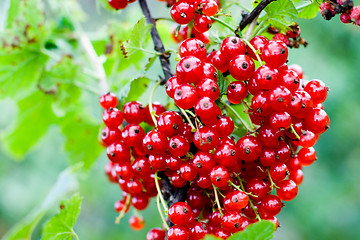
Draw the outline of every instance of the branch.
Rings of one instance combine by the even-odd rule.
[[[264,10],[264,8],[272,2],[277,0],[262,0],[253,10],[253,11],[248,14],[245,18],[243,18],[238,27],[236,30],[236,32],[238,32],[242,30],[249,24],[257,17],[258,17],[260,13]]]
[[[155,20],[152,17],[147,3],[146,0],[139,0],[139,3],[143,13],[146,18],[147,22],[150,24],[152,24],[151,35],[154,45],[154,49],[161,54],[159,57],[164,74],[165,78],[161,80],[161,85],[164,85],[169,78],[173,76],[171,72],[169,57],[170,57],[168,53],[166,53],[164,46],[158,32],[156,28]]]

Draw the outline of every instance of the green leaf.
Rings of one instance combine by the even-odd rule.
[[[292,1],[290,0],[282,0],[280,1],[275,1],[271,3],[265,8],[265,12],[268,14],[263,17],[264,18],[269,22],[268,23],[272,26],[280,30],[285,29],[296,19],[298,13]]]
[[[305,7],[301,8],[299,11],[298,17],[301,18],[306,19],[310,19],[314,18],[319,11],[320,11],[319,4],[317,1],[313,0],[313,2]]]
[[[76,234],[73,229],[80,213],[81,207],[82,198],[77,194],[69,200],[63,201],[60,205],[60,212],[55,216],[50,219],[45,225],[42,231],[42,240],[63,240],[67,239],[72,240],[74,236],[77,240],[78,238]]]
[[[60,122],[62,132],[66,139],[65,142],[65,150],[69,156],[70,162],[72,165],[82,162],[84,169],[89,169],[100,154],[103,150],[99,143],[96,140],[98,136],[99,132],[99,123],[92,121],[89,115],[82,111],[75,111],[68,114],[58,122]]]
[[[140,97],[146,90],[150,81],[151,80],[145,77],[141,77],[139,78],[133,79],[126,84],[121,90],[119,98],[121,103],[122,102],[125,103],[125,102],[134,101],[138,100]]]
[[[251,224],[243,231],[233,234],[230,238],[229,236],[228,240],[268,240],[273,238],[273,234],[275,230],[275,226],[272,222],[268,221],[263,221],[252,224]]]
[[[81,165],[78,165],[67,169],[61,172],[56,182],[53,186],[44,200],[39,206],[34,208],[28,215],[9,230],[1,240],[27,240],[32,239],[31,236],[34,229],[39,222],[49,209],[56,203],[67,195],[74,192],[78,189],[79,185],[78,181],[76,177],[76,172],[80,169]]]
[[[220,95],[221,96],[225,94],[226,94],[229,83],[228,81],[223,75],[221,71],[216,72],[218,73],[218,79],[217,83],[219,87]]]
[[[146,73],[153,64],[158,57],[158,55],[155,55],[151,57],[148,59],[148,62],[145,66],[144,72],[145,71]]]
[[[9,96],[17,98],[22,98],[28,95],[37,90],[37,85],[44,69],[44,65],[48,59],[48,57],[41,53],[34,51],[26,50],[21,51],[12,51],[9,53],[0,51],[0,94],[1,98]]]
[[[15,127],[4,139],[5,145],[12,153],[19,157],[27,152],[46,132],[48,128],[51,124],[56,122],[56,118],[52,111],[51,104],[53,96],[45,94],[42,92],[38,91],[24,99],[18,102],[18,114]]]
[[[141,48],[145,47],[146,42],[149,38],[150,34],[150,29],[151,31],[152,26],[151,24],[147,24],[145,18],[142,18],[136,23],[132,30],[129,41],[127,45],[128,48]]]

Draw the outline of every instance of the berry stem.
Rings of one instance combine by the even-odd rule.
[[[150,94],[149,99],[149,111],[152,119],[154,123],[155,127],[157,127],[157,121],[154,114],[152,101],[153,97],[154,94],[156,89],[160,84],[160,82],[157,82],[153,88]]]
[[[249,108],[248,104],[244,101],[240,102],[242,103],[244,110],[244,113],[248,113],[246,114],[252,130],[253,128],[254,130],[254,126],[252,122],[249,113],[248,115],[249,109]],[[245,110],[246,108],[247,110],[246,112]]]
[[[294,132],[294,134],[299,141],[300,139],[300,137],[295,130],[293,126],[293,124],[291,124],[290,127],[292,131],[293,134]]]
[[[212,184],[213,186],[215,196],[215,200],[217,204],[218,209],[221,215],[222,217],[223,215],[223,211],[222,213],[221,206],[219,201],[218,192],[217,193],[218,189],[214,184]]]
[[[131,200],[131,196],[129,195],[128,195],[125,203],[123,208],[120,212],[118,216],[116,217],[115,222],[117,224],[119,224],[121,220],[125,215],[126,210],[130,204]]]
[[[194,130],[195,132],[196,128],[193,124],[186,112],[185,110],[179,107],[180,110],[182,114],[183,114],[190,125],[192,129],[193,132]]]
[[[150,24],[152,24],[152,28],[150,33],[154,44],[154,48],[156,52],[160,53],[160,56],[159,56],[161,64],[164,74],[165,78],[160,80],[162,81],[160,83],[161,85],[165,84],[168,79],[172,76],[169,58],[169,56],[166,52],[162,41],[156,28],[156,22],[151,15],[148,5],[146,1],[147,0],[139,0],[139,3],[143,13],[146,18],[147,22]]]
[[[243,40],[250,48],[254,53],[256,56],[258,63],[259,61],[260,66],[264,65],[263,64],[263,63],[258,53],[257,52],[257,51],[252,45],[249,41],[244,38]]]
[[[249,193],[243,190],[238,186],[235,184],[230,180],[229,181],[229,182],[233,187],[239,191],[245,192],[247,195],[255,197],[259,197],[258,196],[251,193]]]
[[[234,110],[236,109],[233,109],[230,105],[223,101],[220,102],[229,109],[236,115],[243,125],[248,131],[248,132],[252,132],[253,131],[247,124],[244,119],[242,119],[240,115]]]
[[[161,208],[160,201],[161,197],[159,196],[162,194],[158,194],[157,197],[157,201],[156,199],[157,205],[157,209],[158,207],[159,214],[166,228],[166,230],[169,230],[169,227],[166,221]]]
[[[249,38],[250,39],[251,39],[255,36],[260,34],[268,28],[271,25],[267,24],[266,25],[267,19],[264,19],[258,26]]]
[[[235,28],[231,27],[229,24],[218,18],[212,16],[210,17],[209,18],[219,23],[227,28],[233,32],[235,32]],[[241,32],[240,35],[241,37]]]
[[[263,220],[259,217],[261,216],[259,215],[257,210],[254,206],[252,199],[249,196],[249,202],[250,206],[254,212],[256,216],[256,219],[259,221]],[[238,176],[235,176],[238,178],[240,185],[240,186],[242,190],[243,191],[250,196],[251,196],[255,196],[251,194],[251,195],[245,191],[245,188],[244,188],[242,179]]]
[[[168,208],[164,199],[162,195],[158,180],[162,180],[160,179],[162,178],[158,177],[158,172],[155,172],[155,183],[158,194],[158,196],[160,199],[162,204],[165,211],[168,212]]]
[[[271,184],[270,187],[271,189],[275,188],[279,188],[274,182],[270,174],[269,169],[267,169],[267,174]]]

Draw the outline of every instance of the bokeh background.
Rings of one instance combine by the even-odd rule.
[[[316,78],[324,81],[330,88],[329,96],[324,106],[331,119],[331,127],[320,139],[316,146],[319,160],[309,167],[304,168],[304,181],[300,187],[298,196],[295,200],[288,202],[278,217],[281,225],[275,235],[275,239],[283,240],[288,239],[296,240],[315,239],[360,239],[360,93],[360,27],[344,25],[336,18],[328,22],[318,16],[313,20],[300,20],[301,34],[309,43],[308,47],[290,50],[289,64],[297,63],[303,67],[306,77],[310,79]],[[61,146],[64,141],[58,128],[52,127],[37,145],[29,150],[25,157],[20,160],[0,148],[0,237],[35,207],[41,203],[56,180],[59,173],[68,166],[67,158]],[[103,168],[106,161],[105,154],[101,154],[89,173],[80,177],[80,193],[84,198],[81,213],[75,229],[81,239],[91,240],[102,239],[144,239],[148,229],[162,225],[154,202],[143,212],[146,222],[145,230],[136,233],[130,229],[127,222],[131,214],[127,215],[118,226],[113,223],[116,215],[112,204],[122,196],[119,187],[108,183]],[[82,0],[82,5],[89,16],[85,28],[90,31],[97,29],[110,18],[129,19],[132,25],[142,16],[136,2],[120,13],[110,14],[106,10],[97,8],[94,0]],[[0,101],[0,134],[10,129],[17,113],[10,101]],[[166,16],[167,10],[156,2],[149,1],[155,16]],[[40,228],[36,228],[34,238],[38,238]],[[44,219],[54,213],[54,208]]]

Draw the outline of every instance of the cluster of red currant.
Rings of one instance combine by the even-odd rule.
[[[284,42],[272,40],[262,36],[256,36],[248,42],[238,37],[228,37],[223,40],[219,50],[208,54],[205,44],[198,39],[192,38],[183,41],[178,49],[181,58],[176,68],[176,75],[166,82],[166,91],[169,97],[173,99],[179,111],[166,110],[162,105],[150,102],[145,108],[138,102],[126,102],[122,111],[117,109],[118,101],[115,95],[110,92],[100,97],[100,104],[104,108],[103,119],[106,126],[102,133],[102,141],[107,148],[107,154],[110,161],[106,166],[106,172],[110,181],[119,184],[124,193],[124,198],[115,204],[116,210],[122,214],[129,210],[130,205],[139,210],[145,209],[151,197],[157,196],[167,211],[161,192],[161,184],[158,180],[158,173],[162,172],[170,181],[173,188],[188,188],[186,201],[174,203],[168,210],[168,217],[173,225],[167,232],[167,240],[200,239],[206,234],[211,233],[224,239],[234,233],[242,230],[252,223],[264,219],[278,223],[276,216],[283,207],[282,201],[289,201],[295,198],[303,178],[302,166],[309,166],[316,160],[316,153],[313,147],[321,133],[326,131],[330,123],[329,118],[321,105],[327,96],[327,88],[321,80],[303,81],[303,73],[299,65],[287,66],[288,49]],[[235,126],[234,121],[229,112],[234,112],[247,129],[247,133],[236,141],[232,136]],[[218,70],[233,77],[236,81],[229,82],[225,96],[220,91],[218,83]],[[164,240],[166,232],[157,228],[151,230],[147,235],[147,239]],[[136,230],[142,229],[144,222],[141,216],[132,216],[129,224]],[[237,104],[242,104],[249,117],[249,126],[233,108]],[[141,126],[143,121],[155,128],[147,132]]]
[[[113,9],[118,10],[126,8],[128,4],[135,2],[137,0],[107,0],[109,4]]]
[[[336,14],[340,14],[340,18],[341,22],[346,23],[344,24],[351,23],[352,23],[358,26],[360,26],[360,6],[354,6],[354,4],[352,0],[328,0],[330,1],[325,1],[322,3],[320,5],[321,14],[325,20],[329,20],[333,18]]]
[[[305,39],[300,37],[300,26],[296,23],[292,24],[294,25],[289,26],[289,29],[285,34],[280,32],[279,30],[273,27],[269,27],[267,31],[269,33],[274,35],[272,39],[272,40],[283,41],[288,47],[293,48],[299,48],[300,45],[304,45],[306,48],[307,44],[307,43]]]
[[[211,28],[213,21],[210,17],[214,16],[218,11],[220,2],[215,0],[180,0],[173,4],[170,11],[172,19],[179,24],[191,24],[198,33],[202,33],[207,32]]]

